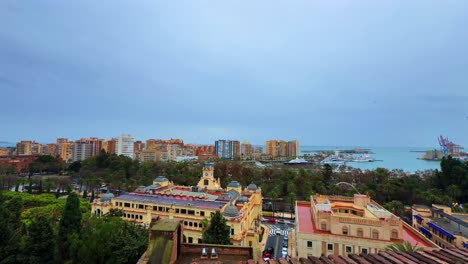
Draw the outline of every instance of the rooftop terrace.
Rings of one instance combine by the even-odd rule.
[[[303,233],[316,234],[325,234],[329,232],[316,229],[314,224],[314,220],[313,216],[311,212],[311,205],[306,203],[301,203],[297,202],[297,223],[299,230],[299,232]],[[413,245],[420,247],[432,248],[433,247],[417,235],[415,234],[404,225],[403,224],[402,232],[403,240],[409,241]]]

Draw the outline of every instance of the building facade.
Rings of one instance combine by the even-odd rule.
[[[296,257],[301,257],[329,255],[363,254],[376,253],[392,243],[406,240],[419,247],[438,247],[410,226],[372,200],[368,195],[356,194],[352,197],[317,195],[311,197],[311,202],[296,202],[297,223],[295,232],[296,236]]]
[[[134,138],[130,135],[126,134],[122,134],[117,138],[116,143],[116,154],[126,156],[133,159],[134,157]]]
[[[460,248],[468,248],[468,214],[460,213],[453,213],[451,208],[447,206],[433,204],[431,207],[423,205],[412,205],[412,212],[413,217],[412,221],[413,227],[417,229],[421,233],[440,247],[445,248],[455,247]]]
[[[207,164],[204,168],[199,184],[191,187],[183,186],[176,186],[163,176],[156,178],[151,186],[141,187],[134,192],[114,197],[110,194],[105,195],[99,200],[95,200],[92,205],[92,213],[98,215],[106,214],[113,208],[121,209],[124,213],[123,219],[149,225],[153,216],[158,216],[164,219],[173,219],[182,220],[184,227],[184,238],[186,243],[202,243],[202,231],[204,220],[209,222],[211,214],[220,211],[226,219],[231,231],[231,241],[233,245],[259,247],[259,241],[262,197],[261,190],[254,183],[243,189],[238,182],[233,182],[224,190],[220,185],[219,179],[214,178],[212,164]]]
[[[76,142],[74,142],[72,146],[72,160],[73,162],[77,161],[81,161],[86,159],[92,156],[93,151],[92,144],[84,142],[78,141]]]
[[[253,156],[253,150],[252,146],[248,141],[244,141],[241,146],[241,157],[244,158],[249,158]]]
[[[219,158],[223,159],[227,159],[231,160],[234,159],[234,141],[230,140],[218,140],[216,141],[215,142],[215,152],[218,157]]]
[[[32,146],[33,142],[31,141],[21,141],[16,144],[16,155],[20,156],[27,155],[32,155]]]

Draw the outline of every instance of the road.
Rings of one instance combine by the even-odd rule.
[[[277,259],[283,257],[281,252],[282,252],[283,245],[287,247],[287,243],[284,239],[285,236],[288,236],[288,233],[293,230],[294,226],[295,225],[285,224],[278,224],[264,223],[266,222],[262,223],[270,227],[270,233],[268,234],[268,238],[265,247],[264,251],[265,250],[270,247],[274,247],[274,254],[273,258]],[[279,231],[281,235],[276,235],[276,231]]]

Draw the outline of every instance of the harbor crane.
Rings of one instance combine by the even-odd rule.
[[[462,149],[462,147],[452,142],[446,138],[444,138],[441,134],[438,138],[439,144],[441,146],[444,157],[448,158],[448,155],[459,155],[460,149]]]

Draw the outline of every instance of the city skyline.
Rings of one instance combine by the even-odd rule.
[[[108,138],[125,133],[138,139],[155,138],[182,138],[187,142],[203,144],[225,138],[248,140],[254,145],[264,144],[265,140],[296,138],[304,146],[353,146],[438,147],[437,136],[441,134],[467,148],[468,114],[467,52],[468,38],[466,31],[468,2],[398,1],[383,3],[372,1],[329,3],[302,1],[295,2],[215,3],[184,1],[173,3],[112,1],[64,3],[53,1],[2,1],[0,5],[0,23],[10,26],[0,28],[0,87],[3,109],[0,113],[0,140],[12,143],[29,139],[44,143],[53,142],[57,137],[78,138],[89,136]]]

